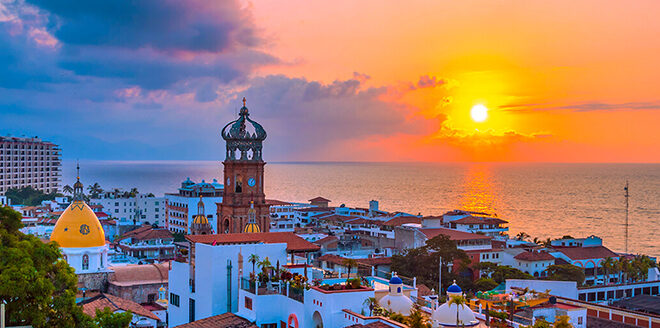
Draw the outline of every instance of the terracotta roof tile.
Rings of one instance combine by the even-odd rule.
[[[392,264],[392,258],[390,257],[371,257],[373,258],[356,259],[357,262],[363,264],[371,266]]]
[[[593,259],[597,259],[610,257],[615,258],[620,256],[607,248],[603,246],[596,246],[594,247],[575,247],[557,248],[557,250],[573,260]]]
[[[419,217],[411,216],[400,216],[391,219],[385,222],[384,221],[384,225],[391,226],[400,226],[404,224],[412,223],[417,224],[421,224],[421,220],[423,220]]]
[[[471,233],[455,230],[443,228],[431,228],[429,229],[420,229],[420,231],[426,235],[428,239],[430,239],[438,235],[444,235],[448,236],[452,240],[468,240],[489,239],[493,238],[488,236],[477,234]]]
[[[335,236],[328,236],[313,242],[315,244],[320,245],[337,241],[340,240]]]
[[[509,222],[498,218],[469,216],[457,220],[451,221],[452,223],[463,224],[505,224]]]
[[[232,313],[224,313],[224,314],[213,316],[198,320],[185,324],[177,326],[175,328],[258,328],[258,326],[243,318],[236,315]]]
[[[226,234],[204,235],[185,235],[186,239],[195,243],[214,244],[231,244],[254,243],[287,243],[287,252],[294,252],[317,251],[321,248],[319,246],[309,242],[291,232],[264,232],[260,233],[234,233]]]
[[[110,308],[114,312],[118,310],[130,311],[134,314],[154,319],[159,321],[159,318],[154,314],[139,304],[132,301],[108,294],[102,293],[82,303],[83,312],[91,317],[95,317],[97,309],[102,311],[106,308]]]
[[[266,199],[265,202],[268,205],[274,206],[283,205],[292,205],[292,203],[288,202],[286,202],[278,200],[270,199]]]
[[[514,256],[515,259],[525,261],[548,261],[553,260],[556,258],[551,255],[545,252],[534,252],[526,251]]]
[[[331,200],[324,198],[319,196],[309,200],[311,202],[331,202]]]
[[[109,283],[121,286],[128,286],[146,284],[156,284],[158,283],[167,285],[168,281],[169,265],[168,261],[163,263],[138,265],[130,265],[111,267],[109,268],[115,272]]]
[[[172,233],[168,230],[163,228],[154,228],[150,226],[143,226],[139,228],[128,232],[121,236],[120,241],[121,239],[132,238],[138,240],[165,239],[169,239],[174,238]]]

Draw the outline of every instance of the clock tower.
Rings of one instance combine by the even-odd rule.
[[[262,126],[249,118],[249,112],[243,97],[243,106],[240,110],[238,119],[227,124],[222,130],[221,134],[226,143],[226,156],[223,162],[224,170],[224,193],[222,203],[218,204],[217,213],[217,221],[218,233],[236,233],[260,231],[265,232],[269,231],[270,221],[269,205],[265,203],[264,184],[264,169],[265,163],[262,158],[262,143],[267,135]],[[250,228],[246,232],[246,225]]]

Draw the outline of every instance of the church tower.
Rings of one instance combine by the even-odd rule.
[[[213,234],[213,230],[211,225],[208,220],[205,214],[204,204],[203,202],[202,195],[200,195],[200,199],[198,203],[198,211],[193,220],[191,227],[191,234],[196,235]]]
[[[267,134],[261,125],[249,118],[249,112],[243,97],[243,106],[240,110],[238,119],[227,124],[222,130],[222,136],[226,143],[226,157],[223,162],[224,170],[224,193],[222,203],[218,204],[217,217],[218,233],[240,233],[246,231],[246,226],[251,221],[256,224],[261,232],[269,232],[270,222],[269,205],[265,203],[264,184],[264,169],[265,163],[262,158],[262,143],[266,138]]]

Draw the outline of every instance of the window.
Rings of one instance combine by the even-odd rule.
[[[245,306],[245,308],[250,309],[248,310],[252,310],[252,299],[246,296],[244,300]]]
[[[103,254],[100,254],[99,263],[100,263],[100,267],[102,268],[104,267],[104,263]]]
[[[84,254],[82,260],[82,270],[88,270],[89,268],[89,256],[86,254]]]
[[[148,298],[147,301],[148,303],[152,303],[155,302],[155,298],[156,294],[148,294]]]
[[[578,318],[577,323],[578,325],[582,325],[583,323],[583,317],[578,317],[577,320]]]
[[[195,321],[195,300],[191,298],[190,300],[189,298],[189,322],[191,322]]]
[[[178,295],[171,293],[170,294],[170,304],[171,304],[178,307],[179,305],[180,298],[179,295]]]

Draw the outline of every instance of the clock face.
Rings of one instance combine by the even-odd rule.
[[[248,185],[252,187],[256,184],[256,180],[253,178],[249,178],[248,183]]]
[[[231,181],[230,178],[227,178],[226,185],[229,185],[227,186],[231,185]]]

